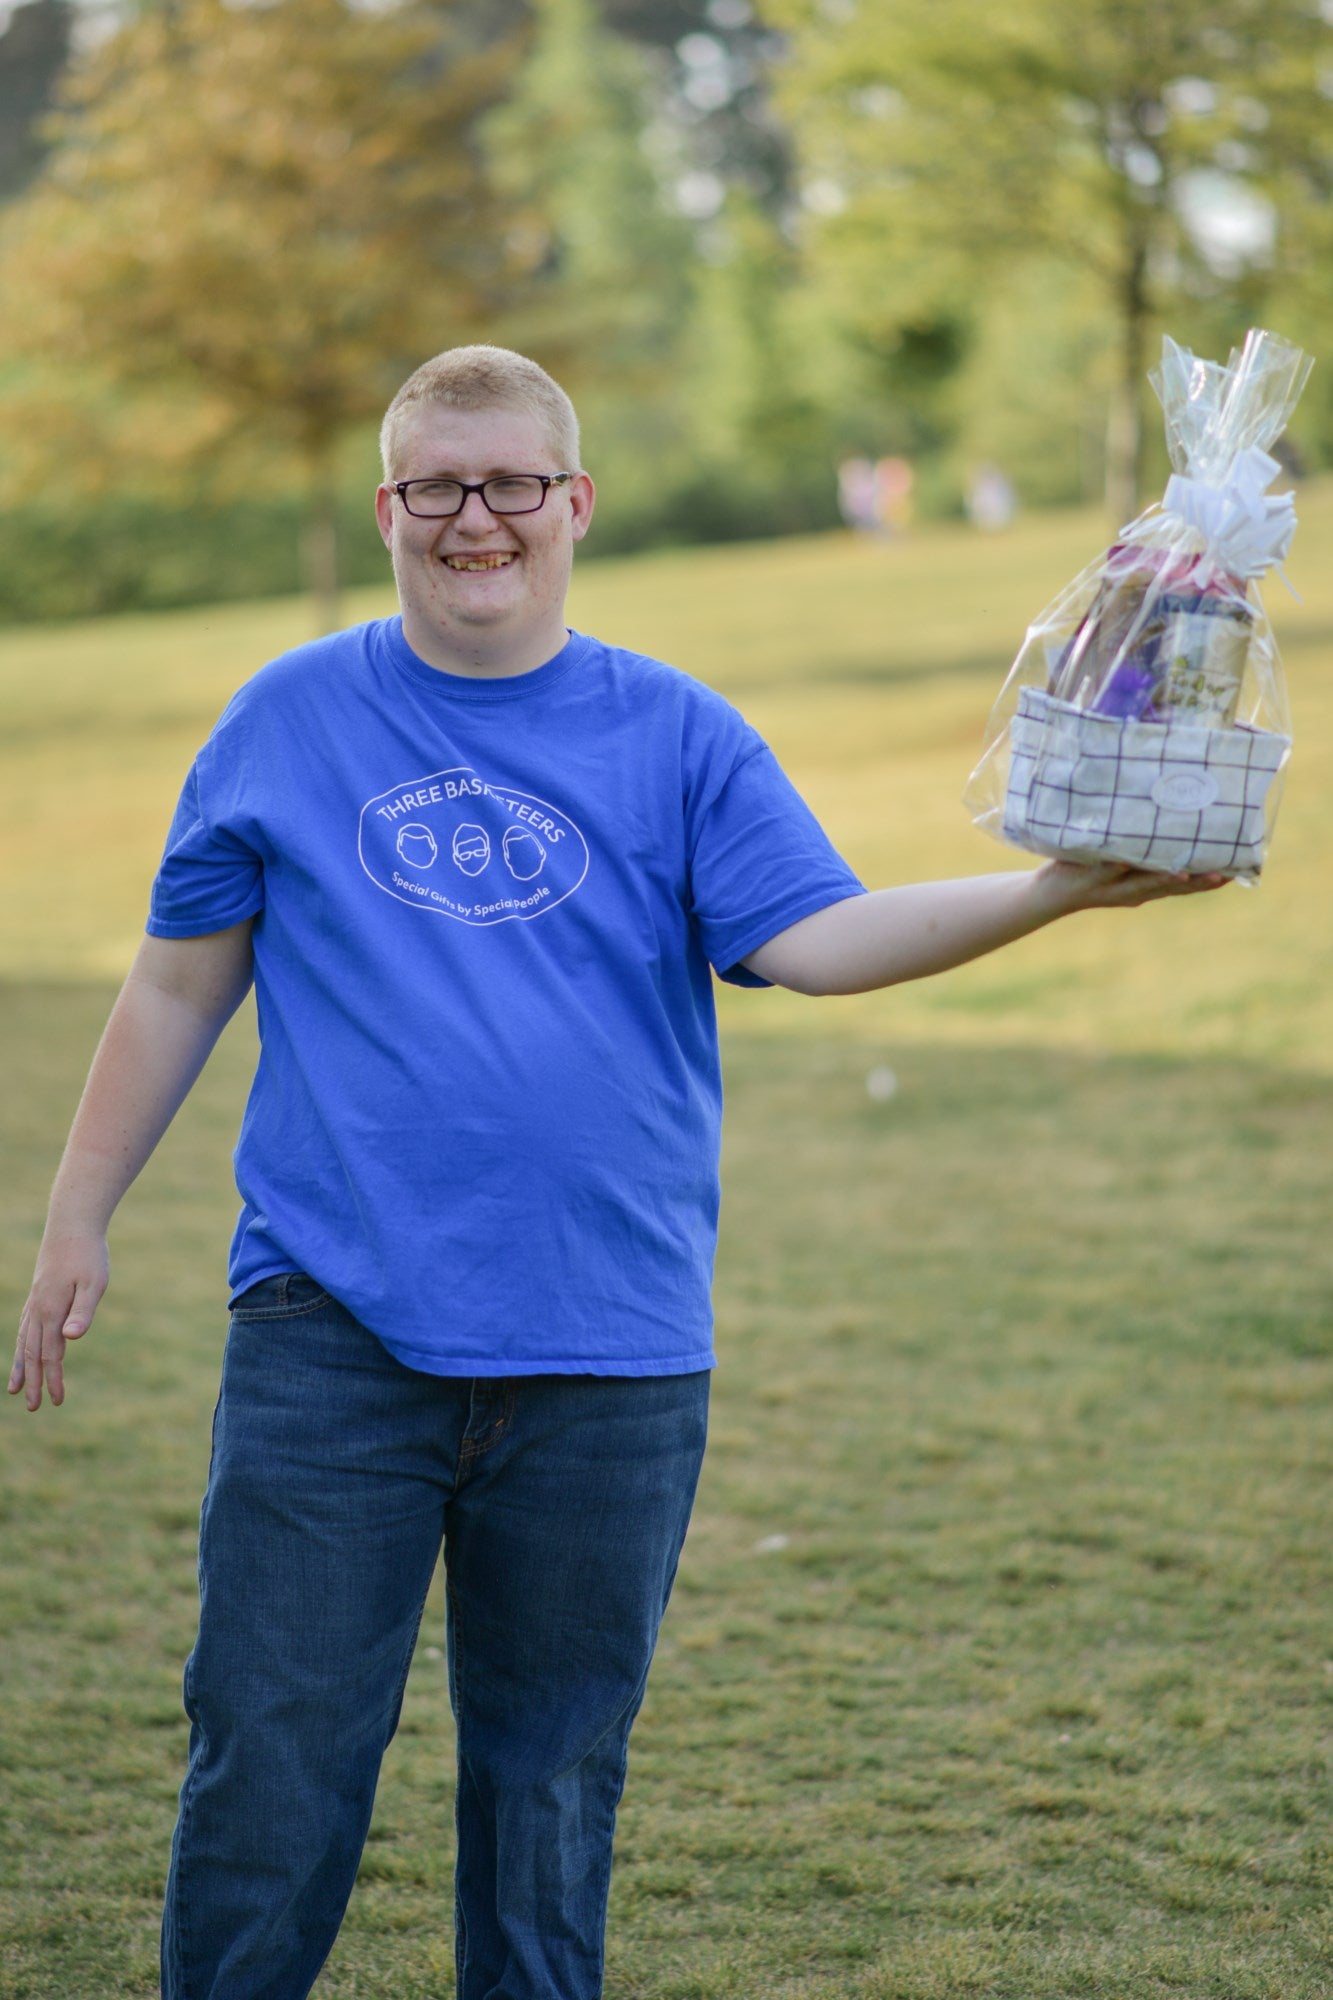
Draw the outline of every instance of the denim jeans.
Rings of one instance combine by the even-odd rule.
[[[162,1971],[165,2000],[305,2000],[334,1941],[358,1870],[382,1755],[395,1729],[429,1581],[444,1542],[449,1670],[458,1754],[455,1919],[459,2000],[594,2000],[599,1993],[614,1817],[624,1782],[628,1742],[688,1522],[705,1436],[709,1376],[450,1379],[409,1369],[306,1275],[263,1280],[236,1302],[226,1351],[200,1539],[200,1632],[184,1673],[192,1745],[173,1846],[163,1930]]]

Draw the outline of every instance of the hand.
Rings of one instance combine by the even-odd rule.
[[[44,1381],[53,1406],[64,1401],[63,1363],[67,1342],[80,1338],[88,1329],[109,1281],[109,1258],[105,1236],[77,1234],[43,1242],[29,1295],[22,1315],[8,1390],[11,1395],[25,1389],[27,1409],[32,1413],[40,1406]]]
[[[1092,908],[1132,908],[1166,897],[1198,894],[1226,886],[1231,878],[1216,872],[1195,875],[1148,870],[1117,862],[1090,864],[1052,860],[1036,871],[1032,881],[1040,897],[1053,903],[1056,915]]]

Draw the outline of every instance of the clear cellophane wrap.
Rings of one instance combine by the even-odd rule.
[[[1030,627],[990,718],[983,754],[964,795],[976,824],[1013,845],[1057,859],[1125,862],[1148,869],[1257,879],[1268,848],[1292,735],[1280,658],[1256,588],[1259,576],[1285,559],[1295,528],[1294,498],[1265,491],[1282,468],[1268,450],[1283,431],[1313,366],[1310,358],[1272,333],[1254,330],[1225,366],[1199,359],[1166,338],[1161,367],[1150,378],[1163,407],[1173,474],[1163,498],[1122,531],[1118,541],[1077,577]]]

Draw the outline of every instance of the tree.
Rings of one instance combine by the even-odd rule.
[[[1186,310],[1213,322],[1247,316],[1311,255],[1312,233],[1326,228],[1333,150],[1318,74],[1329,49],[1319,0],[1014,0],[1002,10],[976,0],[897,0],[887,8],[842,0],[769,0],[771,16],[792,31],[778,97],[795,129],[808,201],[827,218],[815,228],[814,265],[853,328],[891,349],[901,328],[980,319],[990,287],[1021,291],[1031,267],[1062,262],[1084,268],[1094,280],[1116,355],[1106,454],[1108,508],[1119,522],[1136,512],[1141,481],[1143,391],[1152,325]],[[1250,231],[1209,235],[1218,201]]]
[[[372,13],[332,0],[276,0],[261,6],[180,0],[133,20],[71,74],[58,147],[41,181],[12,211],[2,246],[11,348],[30,358],[25,383],[49,404],[81,370],[184,418],[190,456],[221,452],[238,439],[258,440],[297,462],[308,494],[307,574],[325,630],[336,612],[335,453],[341,434],[375,415],[409,368],[432,351],[477,333],[529,278],[522,246],[512,241],[479,136],[479,123],[509,88],[524,47],[522,33],[496,31],[460,0],[414,0]],[[178,449],[169,418],[143,442]],[[59,374],[31,357],[58,356]]]
[[[29,0],[14,9],[0,36],[0,201],[12,200],[36,175],[46,150],[40,123],[51,102],[56,81],[69,55],[72,6],[69,0]]]
[[[747,0],[596,0],[607,26],[652,54],[658,85],[658,125],[682,157],[686,171],[707,176],[728,190],[739,191],[774,215],[789,200],[791,159],[788,138],[770,103],[767,70],[777,44]]]
[[[601,26],[589,0],[534,0],[533,44],[509,99],[486,121],[485,138],[498,188],[513,208],[513,227],[533,276],[504,327],[515,345],[534,348],[561,376],[595,391],[612,381],[622,393],[640,393],[671,354],[687,300],[692,237],[684,218],[666,211],[655,171],[639,139],[652,114],[650,83],[638,50]]]

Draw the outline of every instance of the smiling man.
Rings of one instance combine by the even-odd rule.
[[[518,408],[468,408],[433,402],[429,386],[444,379],[444,358],[411,378],[390,407],[382,430],[386,480],[376,495],[377,520],[393,561],[404,636],[418,656],[440,670],[466,675],[507,677],[536,670],[559,653],[566,641],[564,609],[574,546],[586,534],[595,504],[592,480],[578,468],[578,433],[572,410],[534,392]]]
[[[58,1175],[9,1386],[33,1409],[63,1400],[65,1345],[86,1333],[108,1280],[107,1224],[254,978],[262,1050],[235,1157],[242,1205],[229,1259],[232,1309],[200,1536],[201,1621],[184,1682],[192,1739],[167,1888],[161,1968],[167,2000],[304,2000],[333,1942],[350,1894],[434,1566],[445,1550],[450,1692],[458,1727],[456,1938],[459,2000],[596,2000],[613,1838],[628,1745],[689,1515],[706,1432],[721,1099],[712,978],[819,993],[863,991],[945,970],[1074,911],[1215,887],[1215,882],[1066,866],[865,893],[750,727],[722,698],[680,671],[565,628],[565,589],[595,504],[569,399],[534,362],[490,346],[441,354],[408,380],[387,413],[378,511],[402,612],[274,660],[238,692],[189,772],[152,895],[148,934],[106,1028]],[[316,768],[314,793],[289,774]]]

